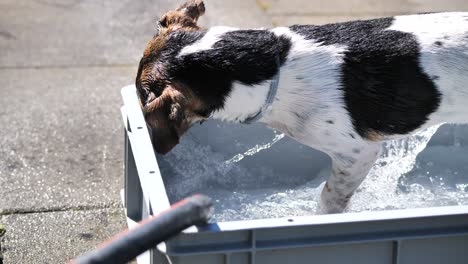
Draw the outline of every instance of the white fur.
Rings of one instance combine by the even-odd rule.
[[[344,208],[347,197],[351,195],[368,173],[380,150],[380,144],[364,140],[355,132],[349,115],[345,107],[344,97],[339,76],[346,47],[337,45],[324,46],[295,33],[288,28],[276,28],[272,30],[276,35],[290,38],[292,45],[285,62],[280,68],[279,85],[274,101],[259,121],[279,130],[298,141],[304,144],[323,151],[333,159],[333,173],[327,182],[330,192],[324,191],[322,195],[323,212],[338,212]],[[262,108],[268,93],[270,80],[255,87],[251,87],[235,83],[223,109],[214,113],[213,118],[232,121],[241,121],[256,113]],[[345,172],[349,175],[343,179],[341,172]],[[366,161],[364,164],[358,161]]]
[[[258,113],[264,104],[270,87],[270,81],[267,81],[260,84],[251,86],[243,84],[239,82],[234,82],[231,91],[225,100],[224,107],[213,113],[211,117],[216,119],[220,119],[226,121],[242,121]]]
[[[329,128],[325,120],[332,120],[341,129],[330,129],[329,133],[347,133],[353,128],[344,105],[343,92],[335,88],[340,87],[339,74],[340,68],[346,47],[334,45],[322,46],[293,32],[288,28],[281,27],[272,30],[277,36],[285,36],[291,39],[292,45],[286,61],[282,66],[276,98],[271,107],[271,112],[263,117],[261,121],[273,127],[284,130],[290,136],[302,143],[319,148],[324,142],[323,133]],[[299,122],[297,114],[306,118],[303,122]]]
[[[211,49],[214,44],[218,41],[219,41],[222,35],[228,32],[236,30],[236,28],[230,27],[221,26],[217,26],[209,29],[207,33],[199,40],[194,43],[183,48],[178,55],[179,56],[183,56],[189,54],[198,52]]]
[[[212,113],[211,118],[220,119],[226,121],[242,121],[256,114],[261,109],[265,102],[270,86],[270,80],[257,85],[245,85],[239,82],[234,82],[231,90],[224,103],[224,107]],[[222,38],[225,33],[236,30],[236,28],[228,27],[219,26],[210,28],[203,38],[191,45],[184,47],[177,56],[183,56],[189,54],[211,49],[214,44]]]
[[[341,89],[340,72],[346,46],[334,45],[321,45],[313,40],[308,40],[287,28],[280,27],[272,30],[276,35],[291,38],[292,45],[285,62],[281,67],[278,88],[274,101],[260,121],[283,132],[298,141],[327,153],[332,159],[332,173],[322,193],[322,210],[327,213],[343,211],[350,197],[371,169],[380,152],[381,142],[374,142],[361,138],[354,129],[351,118],[345,107],[343,90]],[[468,123],[468,13],[442,13],[396,17],[394,23],[388,30],[395,30],[415,34],[421,48],[420,66],[429,77],[436,77],[435,83],[443,97],[439,108],[419,130],[445,122],[460,123]],[[270,82],[268,81],[255,87],[249,87],[236,82],[226,102],[224,109],[215,113],[212,117],[226,120],[241,121],[260,110],[267,97]],[[203,44],[189,50],[201,50],[214,44],[220,35],[214,34],[209,40],[200,40]],[[435,45],[435,41],[440,41],[443,45]]]
[[[330,156],[333,162],[332,174],[327,182],[327,186],[322,193],[322,212],[329,213],[342,211],[350,196],[363,180],[372,166],[380,151],[380,144],[364,140],[355,132],[350,116],[345,107],[344,94],[341,89],[340,72],[346,46],[336,45],[325,46],[312,40],[308,40],[286,28],[276,28],[272,31],[279,36],[286,36],[291,39],[292,45],[286,61],[281,69],[280,82],[276,100],[272,105],[272,110],[261,121],[282,131],[301,143],[313,147],[326,153]],[[343,177],[342,172],[348,174]],[[334,122],[331,125],[328,121]]]
[[[430,116],[430,120],[423,128],[446,122],[455,123],[468,123],[468,13],[436,13],[432,14],[403,16],[396,16],[393,25],[388,29],[410,33],[416,36],[421,47],[421,54],[420,65],[424,71],[429,76],[436,76],[440,77],[434,82],[442,95],[442,101],[438,110]],[[443,45],[439,47],[433,44],[439,40]]]

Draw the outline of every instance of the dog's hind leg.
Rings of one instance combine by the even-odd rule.
[[[332,213],[341,213],[346,207],[352,195],[366,177],[380,153],[381,147],[381,143],[377,142],[373,142],[359,147],[359,144],[350,146],[349,149],[342,149],[342,151],[338,152],[329,153],[332,160],[332,172],[323,189],[321,195],[321,203],[319,213],[329,214]]]

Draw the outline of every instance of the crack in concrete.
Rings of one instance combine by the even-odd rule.
[[[72,65],[74,64],[66,65],[68,64],[62,65],[35,65],[37,66],[31,65],[18,65],[16,66],[12,65],[8,65],[0,66],[0,70],[5,70],[26,69],[64,69],[85,68],[96,68],[100,67],[107,68],[118,68],[137,67],[137,63],[133,64],[80,64]]]
[[[8,39],[17,39],[16,36],[11,33],[7,31],[0,31],[0,37],[2,37]]]
[[[120,203],[109,203],[111,204],[93,205],[72,206],[66,207],[60,207],[42,208],[38,208],[30,209],[22,208],[4,209],[0,211],[0,216],[5,216],[19,214],[25,214],[48,213],[58,212],[71,211],[84,211],[104,209],[124,209]]]
[[[57,3],[44,0],[36,0],[36,2],[44,5],[53,7],[67,10],[76,6],[82,3],[83,2],[82,0],[76,1],[70,1],[67,3]]]

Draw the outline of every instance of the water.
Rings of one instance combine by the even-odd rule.
[[[232,166],[233,163],[236,163],[240,161],[246,157],[247,156],[252,156],[258,153],[263,150],[271,148],[271,147],[285,136],[283,133],[277,134],[274,130],[275,136],[271,142],[266,143],[261,145],[258,145],[258,144],[246,151],[242,154],[240,153],[235,155],[235,156],[228,160],[224,162],[224,165],[230,167],[228,166]]]
[[[158,158],[170,200],[174,202],[195,193],[202,193],[212,197],[215,202],[215,221],[226,221],[308,215],[315,214],[323,185],[330,172],[330,159],[322,153],[297,143],[279,133],[258,125],[246,126],[210,122],[192,129],[175,149],[165,156]],[[437,128],[431,128],[407,139],[385,143],[384,150],[368,176],[354,196],[347,210],[353,212],[468,204],[468,126],[443,126],[429,142]]]

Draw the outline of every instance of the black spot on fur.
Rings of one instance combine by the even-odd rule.
[[[362,151],[361,150],[357,148],[353,148],[352,151],[353,153],[358,154]]]
[[[335,152],[334,157],[347,165],[347,167],[349,167],[356,163],[356,159],[353,157],[340,153],[336,153]]]
[[[343,176],[347,176],[351,175],[350,172],[344,170],[338,169],[335,173],[337,174],[335,175]],[[344,180],[343,178],[342,180]]]
[[[351,133],[349,134],[351,138],[355,139],[355,136]]]
[[[160,64],[168,81],[175,80],[189,86],[207,107],[205,111],[209,113],[222,107],[225,99],[232,87],[232,82],[237,81],[247,85],[254,85],[273,78],[279,69],[278,60],[281,66],[285,61],[292,42],[287,38],[277,36],[268,30],[239,30],[224,33],[219,41],[215,43],[211,49],[189,54],[182,56],[177,56],[183,48],[202,38],[206,31],[198,31],[194,32],[180,31],[171,32],[162,50],[151,58],[147,58],[139,64],[142,69],[142,64],[150,62]]]
[[[334,124],[335,123],[331,120],[327,120],[326,123],[330,124]]]
[[[299,122],[304,123],[309,119],[309,115],[307,113],[303,113],[293,112],[294,115]]]
[[[435,43],[434,41],[434,45],[440,47],[444,46],[442,45],[444,44],[440,41],[436,41]]]
[[[347,47],[341,72],[346,107],[350,114],[355,128],[359,135],[364,137],[368,131],[374,131],[385,135],[398,134],[405,134],[416,129],[426,122],[429,115],[438,108],[440,101],[440,94],[431,79],[424,73],[419,65],[420,48],[415,36],[408,33],[386,29],[391,26],[394,18],[384,18],[365,21],[356,21],[318,26],[292,26],[291,29],[308,39],[312,39],[325,45],[343,45]]]
[[[296,130],[299,132],[303,132],[306,127],[307,126],[305,126],[307,122],[310,118],[310,115],[306,112],[301,113],[295,112],[293,112],[293,113],[296,118]]]
[[[434,76],[431,76],[431,78],[434,82],[435,81],[440,79],[440,77],[436,75],[432,75]]]

